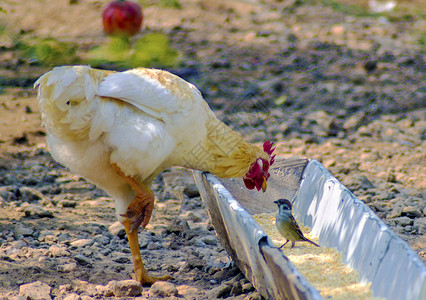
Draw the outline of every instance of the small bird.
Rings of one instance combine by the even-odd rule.
[[[292,206],[290,201],[286,199],[280,199],[273,202],[278,205],[279,209],[278,213],[276,216],[276,221],[275,225],[280,234],[288,240],[284,244],[278,248],[280,249],[290,241],[291,241],[291,248],[293,248],[296,241],[305,241],[310,243],[318,247],[320,246],[308,239],[304,236],[299,226],[293,216],[291,210],[292,210]]]

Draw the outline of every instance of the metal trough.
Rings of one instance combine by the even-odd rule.
[[[247,190],[240,179],[218,179],[211,174],[194,171],[194,177],[202,198],[206,205],[220,241],[228,253],[246,276],[266,299],[322,299],[321,295],[297,270],[283,253],[273,245],[271,240],[251,216],[252,214],[276,212],[276,205],[272,202],[279,198],[294,199],[293,213],[304,225],[312,228],[312,232],[317,235],[321,246],[336,248],[341,254],[344,263],[358,271],[363,282],[370,282],[374,296],[395,300],[426,300],[426,266],[412,249],[377,217],[371,209],[358,199],[316,160],[293,158],[279,160],[274,164],[266,193]]]

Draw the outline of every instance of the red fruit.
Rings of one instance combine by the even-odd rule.
[[[142,11],[140,5],[134,2],[122,0],[123,1],[113,1],[109,3],[103,11],[102,16],[103,20],[103,24],[104,30],[107,34],[112,35],[128,37],[135,35],[140,30],[143,18]]]

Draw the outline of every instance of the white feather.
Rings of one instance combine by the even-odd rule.
[[[177,77],[166,72],[143,69],[138,69],[120,73],[112,73],[105,71],[92,69],[86,66],[73,67],[57,67],[37,80],[34,86],[39,87],[38,96],[44,123],[48,132],[48,143],[54,157],[73,171],[82,175],[101,187],[117,199],[117,214],[123,213],[135,195],[124,180],[117,175],[111,163],[116,163],[126,175],[134,176],[148,186],[154,177],[161,171],[184,160],[184,156],[207,137],[206,121],[214,116],[196,88]]]
[[[163,119],[168,116],[168,114],[175,112],[178,106],[178,99],[168,90],[155,79],[147,77],[143,77],[130,71],[126,71],[128,72],[116,73],[105,78],[101,83],[98,90],[97,95],[107,97],[117,98],[133,105],[139,109],[156,118]]]

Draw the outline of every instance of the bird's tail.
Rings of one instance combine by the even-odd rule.
[[[314,242],[310,240],[305,237],[304,236],[304,241],[308,242],[318,247],[321,247],[319,245]]]
[[[49,132],[62,136],[76,139],[88,136],[91,128],[89,121],[91,118],[92,108],[96,99],[96,91],[100,81],[106,76],[110,74],[110,72],[92,69],[88,66],[62,66],[55,68],[49,72],[43,75],[35,82],[34,87],[38,89],[38,99],[42,117],[43,123]]]

